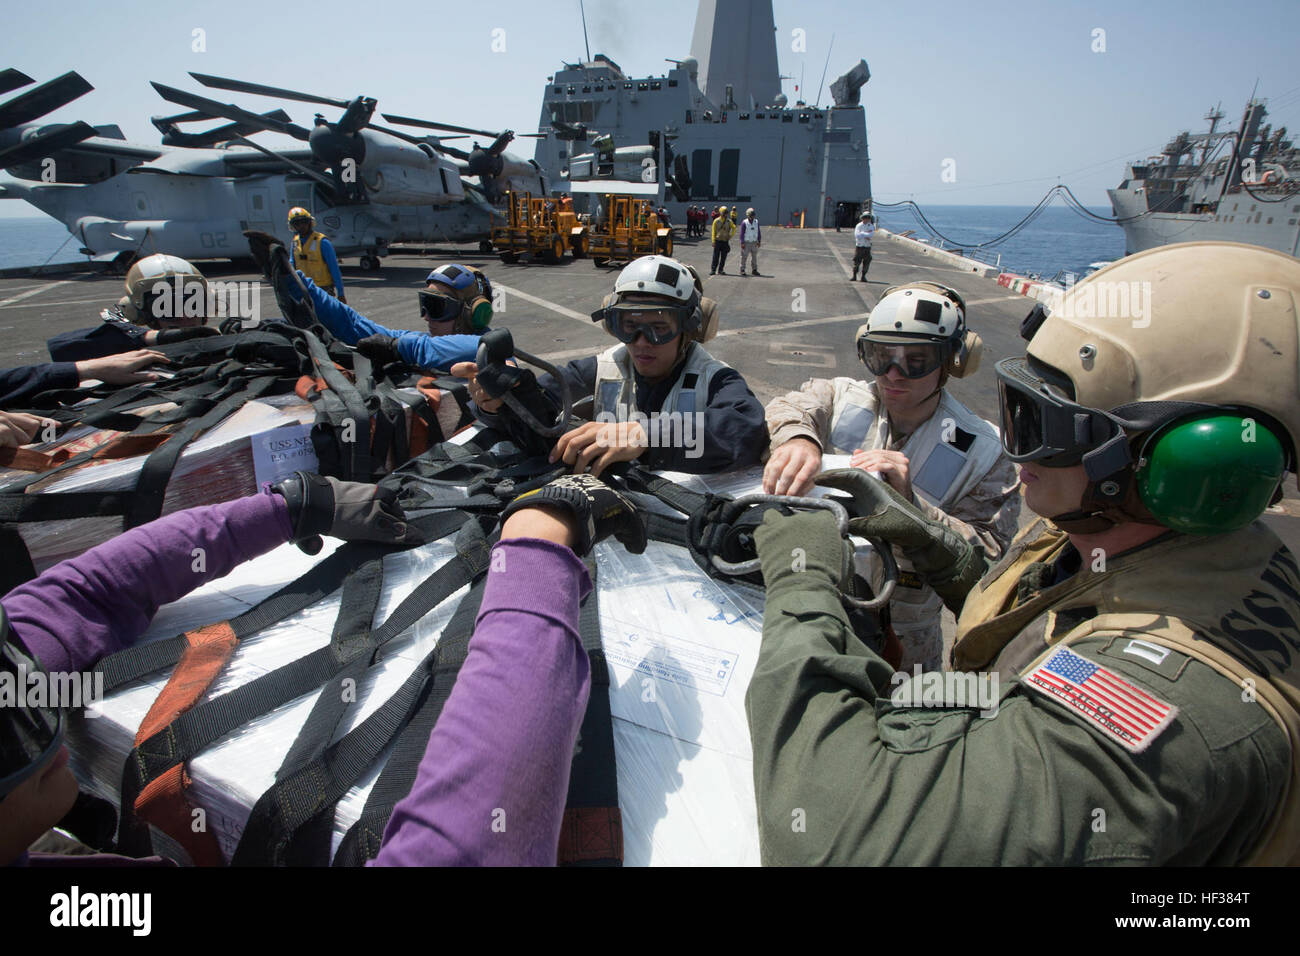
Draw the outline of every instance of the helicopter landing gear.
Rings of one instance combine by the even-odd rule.
[[[493,249],[492,241],[485,239],[479,241],[479,251],[482,253],[491,253]]]
[[[376,272],[380,270],[382,264],[380,258],[377,256],[363,255],[360,259],[359,263],[362,270],[368,272]]]
[[[112,259],[112,269],[115,274],[125,275],[131,266],[136,260],[136,252],[128,250],[122,250]]]

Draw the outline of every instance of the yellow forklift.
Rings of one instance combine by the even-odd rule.
[[[587,256],[587,227],[578,220],[571,207],[560,200],[511,191],[507,195],[507,223],[502,226],[494,226],[491,233],[491,241],[504,263],[515,263],[522,254],[552,264],[558,262],[568,249],[576,259]]]
[[[672,229],[659,219],[651,200],[631,195],[601,194],[601,212],[589,233],[588,249],[594,265],[600,267],[611,261],[628,261],[645,255],[660,254],[671,257],[673,248]]]

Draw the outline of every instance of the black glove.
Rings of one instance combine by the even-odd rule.
[[[644,552],[647,542],[646,524],[643,515],[630,499],[598,479],[584,474],[562,476],[541,488],[521,495],[508,505],[502,515],[503,522],[513,513],[529,507],[553,507],[572,517],[577,540],[573,549],[576,554],[587,556],[594,544],[613,534],[633,555]]]
[[[319,535],[327,533],[348,541],[375,541],[385,543],[402,543],[405,539],[407,529],[404,512],[397,501],[397,489],[356,482],[345,482],[311,473],[300,471],[271,485],[271,489],[285,498],[293,530],[293,540],[305,553],[315,555],[324,546]]]
[[[248,239],[250,252],[267,280],[271,285],[280,311],[285,320],[295,327],[310,330],[324,338],[315,317],[314,307],[299,287],[288,252],[278,238],[270,234],[248,229],[243,234]]]
[[[204,326],[159,330],[157,338],[157,344],[166,345],[203,337],[216,336],[222,333],[216,328]]]
[[[272,234],[254,230],[248,230],[243,233],[248,241],[250,253],[263,275],[268,281],[272,281],[273,248],[277,246],[284,249],[282,241]]]
[[[397,337],[383,334],[373,334],[358,341],[355,346],[359,353],[374,362],[382,364],[399,362],[403,361],[397,347]]]

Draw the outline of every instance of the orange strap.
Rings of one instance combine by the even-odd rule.
[[[558,846],[557,861],[558,865],[568,865],[581,862],[605,860],[623,860],[623,834],[620,808],[595,807],[591,808],[570,808],[565,810]]]
[[[85,449],[61,447],[49,452],[43,452],[26,447],[0,449],[0,465],[35,473],[42,473],[60,466]],[[90,457],[94,460],[113,460],[133,457],[151,452],[171,436],[166,433],[153,433],[146,435],[120,434],[101,445]]]
[[[229,622],[220,622],[185,634],[188,644],[167,683],[153,704],[136,734],[134,745],[138,747],[170,725],[178,716],[193,707],[206,692],[232,655],[239,641]],[[136,798],[134,809],[139,817],[157,827],[185,848],[196,865],[222,866],[225,861],[217,842],[208,826],[195,833],[194,808],[185,794],[191,781],[182,764],[178,763],[146,786]]]

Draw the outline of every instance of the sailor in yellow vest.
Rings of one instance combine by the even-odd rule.
[[[1077,284],[1049,315],[1037,310],[1023,326],[1028,355],[997,362],[1004,449],[1021,467],[1027,505],[1041,516],[991,569],[978,548],[927,517],[884,484],[854,470],[824,473],[818,483],[852,493],[850,531],[896,542],[960,618],[952,663],[971,678],[962,708],[957,687],[917,687],[957,673],[901,679],[855,637],[836,597],[844,558],[837,528],[828,515],[768,516],[756,535],[767,591],[763,644],[748,696],[763,861],[926,864],[1297,864],[1300,854],[1300,574],[1295,557],[1259,518],[1296,468],[1300,421],[1300,260],[1242,243],[1203,242],[1166,246],[1130,256]],[[804,548],[805,560],[791,570],[790,547]],[[791,830],[796,807],[807,825]]]
[[[923,280],[888,289],[857,334],[857,354],[873,377],[868,382],[846,377],[809,380],[797,391],[772,399],[765,411],[773,449],[764,471],[764,492],[804,496],[822,467],[822,453],[852,455],[850,465],[876,473],[931,518],[983,547],[990,558],[998,558],[1016,534],[1021,504],[1015,466],[1003,453],[996,427],[975,414],[945,388],[949,378],[963,378],[976,370],[981,349],[977,335],[968,329],[965,302],[955,290]],[[890,604],[891,622],[902,648],[900,670],[942,668],[942,600],[910,568],[902,552],[895,554],[903,571]],[[879,573],[878,559],[870,559],[862,570],[869,579]]]
[[[304,207],[294,207],[288,214],[289,224],[294,233],[291,251],[291,261],[293,266],[322,289],[346,303],[341,274],[332,244],[323,234],[315,230],[314,218]]]

